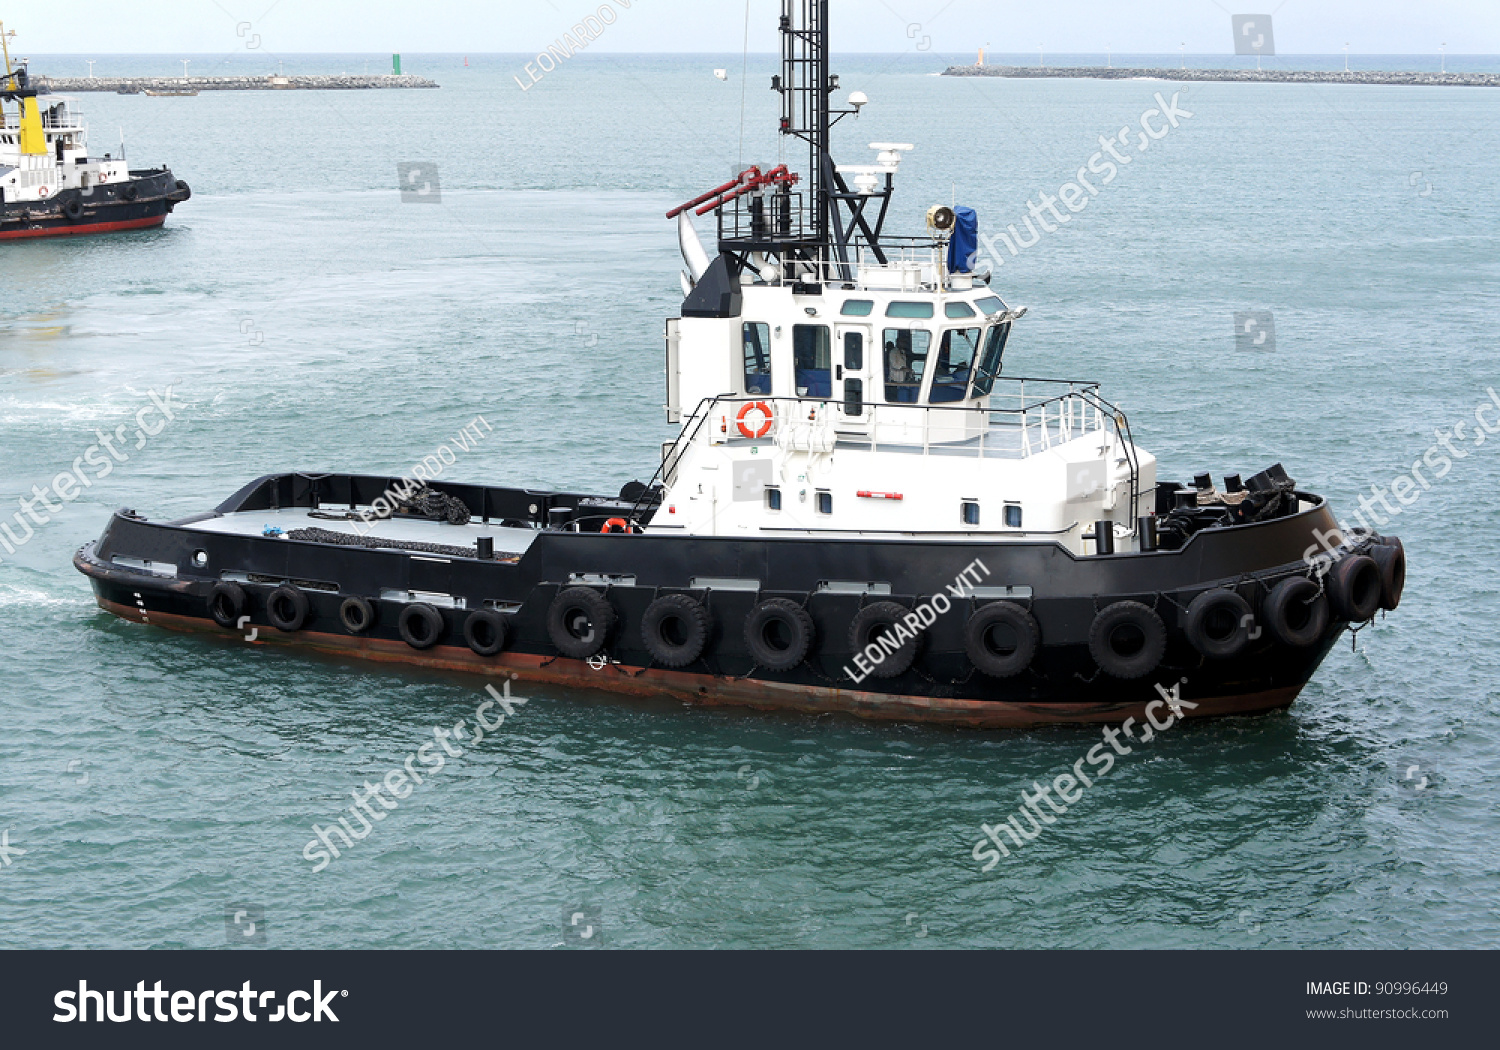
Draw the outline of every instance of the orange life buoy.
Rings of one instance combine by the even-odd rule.
[[[44,184],[38,188],[38,193],[39,197],[46,197],[49,192],[48,188]]]
[[[614,517],[607,520],[601,529],[601,533],[610,533],[616,531],[617,526],[619,532],[626,533],[630,531],[629,526],[626,520],[618,517]]]
[[[98,181],[102,183],[108,181],[109,175],[107,171],[101,169],[98,175]]]
[[[762,401],[747,402],[739,411],[737,415],[737,424],[740,431],[746,438],[757,439],[763,437],[771,430],[774,419],[773,411],[767,403]],[[746,422],[747,417],[752,410],[762,413],[762,422],[753,430]]]

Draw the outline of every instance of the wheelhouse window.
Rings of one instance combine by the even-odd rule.
[[[744,389],[746,393],[752,395],[771,395],[772,388],[769,326],[764,323],[744,323],[743,330]]]
[[[932,302],[910,301],[893,301],[887,306],[886,317],[899,318],[930,319],[935,315]]]
[[[923,329],[888,329],[883,332],[883,348],[886,402],[895,403],[914,403],[918,401],[931,341],[931,333]]]
[[[1010,321],[989,328],[983,353],[975,376],[971,397],[987,396],[991,391],[995,380],[1001,372],[1003,360],[1003,352],[1011,325]]]
[[[942,333],[939,352],[935,365],[933,383],[929,398],[930,403],[945,403],[964,400],[967,391],[974,362],[981,342],[982,329],[978,328],[948,329]]]
[[[872,312],[874,304],[872,300],[865,300],[851,299],[844,302],[841,309],[841,314],[845,316],[869,316]]]
[[[975,311],[966,302],[960,301],[952,301],[945,304],[945,316],[954,319],[961,319],[970,318],[976,316]]]
[[[986,296],[975,301],[975,305],[987,316],[991,316],[1004,309],[1004,305],[1000,298],[995,296]]]
[[[793,330],[793,350],[796,394],[800,397],[831,397],[832,393],[830,336],[828,327],[819,325],[794,325]]]
[[[843,341],[844,351],[843,368],[853,371],[861,371],[864,366],[863,358],[864,354],[863,332],[849,331],[844,333]]]

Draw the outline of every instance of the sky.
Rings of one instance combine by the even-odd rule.
[[[1500,54],[1500,0],[831,0],[836,52],[901,52],[930,36],[932,52],[965,55],[986,44],[993,53],[1047,51],[1062,53],[1114,52],[1232,54],[1231,14],[1272,14],[1278,54],[1340,54],[1347,43],[1352,54],[1435,54],[1444,43],[1449,54]],[[0,11],[18,54],[220,54],[241,48],[253,37],[270,53],[535,53],[606,0],[143,0],[125,5],[116,0],[0,0]],[[780,0],[607,0],[615,18],[590,51],[740,53],[745,45],[746,5],[750,14],[749,50],[774,52]]]

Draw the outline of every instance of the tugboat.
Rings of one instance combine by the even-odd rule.
[[[874,143],[875,163],[840,167],[829,154],[830,129],[868,102],[858,91],[838,110],[826,54],[828,0],[782,0],[781,133],[808,144],[808,169],[754,168],[673,211],[685,265],[682,311],[665,323],[666,417],[681,427],[649,479],[586,494],[342,473],[279,473],[255,479],[210,512],[162,523],[123,509],[74,557],[104,609],[127,620],[392,662],[705,703],[995,728],[1151,717],[1164,697],[1185,717],[1257,713],[1289,706],[1343,632],[1400,602],[1406,563],[1399,539],[1340,525],[1324,498],[1299,488],[1278,464],[1246,478],[1160,481],[1154,457],[1135,443],[1126,416],[1091,382],[1001,375],[1012,328],[1024,316],[971,269],[976,220],[970,208],[932,207],[922,235],[900,238],[883,232],[905,143]],[[717,254],[708,256],[688,213],[716,215]]]
[[[12,70],[7,49],[5,55],[6,72],[0,80],[0,240],[85,234],[160,226],[175,206],[192,196],[187,183],[174,177],[169,168],[130,170],[124,158],[89,157],[86,144],[86,132],[73,97],[39,93],[30,83],[25,65]],[[14,116],[5,103],[16,103]]]

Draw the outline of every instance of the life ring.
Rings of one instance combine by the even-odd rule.
[[[426,650],[437,644],[444,632],[444,621],[441,613],[434,607],[425,603],[412,603],[404,606],[398,620],[398,630],[403,640],[413,649]]]
[[[107,171],[101,169],[98,174],[97,181],[101,183],[108,181],[109,175]]]
[[[564,655],[579,660],[596,656],[604,647],[617,618],[611,603],[598,592],[586,587],[572,587],[562,590],[552,602],[548,610],[547,627],[552,644]]]
[[[1406,560],[1402,543],[1398,538],[1388,537],[1370,549],[1369,556],[1374,560],[1381,575],[1381,608],[1388,610],[1396,610],[1403,592],[1406,573]]]
[[[1317,585],[1307,578],[1298,576],[1284,580],[1273,588],[1262,605],[1262,616],[1269,631],[1279,642],[1294,648],[1304,648],[1317,644],[1327,627],[1329,616],[1328,601]]]
[[[292,633],[302,628],[307,621],[310,611],[310,603],[305,593],[300,588],[287,584],[275,588],[266,599],[267,617],[273,626],[285,633]]]
[[[473,613],[465,620],[463,631],[466,644],[477,655],[487,657],[496,655],[505,649],[509,633],[508,618],[490,609],[482,609]]]
[[[801,664],[808,654],[815,636],[814,624],[809,614],[798,603],[785,599],[768,599],[755,606],[745,623],[745,637],[748,648],[757,665],[773,672],[789,671]]]
[[[631,530],[628,523],[624,518],[616,517],[608,519],[600,529],[600,533],[613,533],[617,531],[623,533],[627,533]]]
[[[1365,555],[1353,555],[1338,560],[1328,572],[1325,583],[1332,605],[1332,611],[1337,618],[1354,623],[1369,621],[1379,609],[1382,595],[1382,582],[1380,570],[1372,558]]]
[[[1226,659],[1239,655],[1251,641],[1254,616],[1249,602],[1236,592],[1225,588],[1216,588],[1198,595],[1188,606],[1184,631],[1189,641],[1199,653],[1209,658]]]
[[[680,668],[691,664],[701,656],[708,643],[712,628],[711,617],[702,604],[688,595],[675,594],[658,597],[646,609],[640,626],[644,645],[656,663],[668,668]]]
[[[1121,601],[1108,606],[1097,613],[1091,625],[1088,639],[1090,653],[1097,665],[1110,676],[1123,679],[1139,679],[1155,669],[1164,655],[1167,636],[1163,623],[1152,609],[1135,601]]]
[[[49,195],[49,190],[47,186],[43,185],[38,187],[38,196],[43,199]]]
[[[736,416],[738,428],[745,438],[757,439],[765,436],[772,428],[774,421],[774,415],[770,406],[764,400],[744,403]],[[761,412],[763,418],[761,424],[753,429],[747,425],[746,418],[752,410]]]
[[[997,601],[982,606],[970,617],[965,626],[965,649],[971,664],[982,673],[990,677],[1003,679],[1015,676],[1030,667],[1040,644],[1040,630],[1033,615],[1026,609],[1012,602]]]
[[[76,197],[67,201],[62,207],[62,213],[70,220],[76,220],[81,217],[83,210],[83,206],[80,200]]]
[[[351,596],[342,601],[339,613],[342,624],[350,634],[363,634],[376,624],[377,614],[373,603],[363,597]]]
[[[249,600],[245,591],[239,584],[231,582],[221,582],[215,584],[210,591],[207,602],[210,615],[217,624],[226,629],[239,629],[241,618],[245,613]]]
[[[910,636],[900,640],[896,625],[906,623],[906,618],[912,614],[908,609],[894,602],[875,602],[859,610],[850,625],[849,644],[854,654],[864,653],[872,668],[868,673],[874,678],[894,678],[908,671],[914,662],[926,632],[919,626],[913,629],[908,623],[903,631]],[[872,660],[868,654],[873,645],[879,658]],[[892,644],[898,640],[900,644],[892,649]]]

